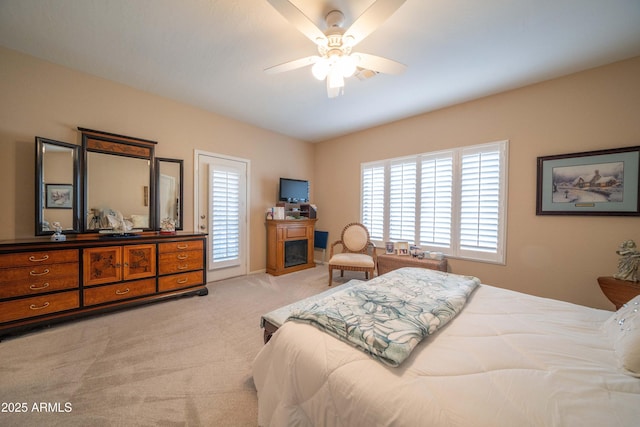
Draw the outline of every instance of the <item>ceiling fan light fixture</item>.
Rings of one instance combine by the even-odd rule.
[[[341,11],[336,9],[331,10],[325,16],[326,30],[322,30],[293,3],[299,0],[267,0],[281,15],[292,23],[304,35],[316,44],[318,55],[299,59],[265,69],[269,73],[288,71],[312,65],[311,70],[314,77],[318,80],[326,80],[328,98],[332,98],[342,95],[344,91],[345,79],[355,75],[361,80],[374,76],[379,73],[396,74],[403,72],[406,66],[397,62],[376,55],[353,53],[352,49],[365,38],[400,7],[407,0],[370,0],[370,5],[347,29],[343,28],[345,17]]]
[[[356,70],[356,59],[349,55],[345,55],[347,56],[342,56],[339,62],[339,65],[341,69],[342,76],[345,78],[353,76]]]
[[[329,71],[327,78],[328,88],[339,88],[344,87],[344,78],[342,72],[339,68],[334,66]]]
[[[341,41],[343,46],[350,49],[355,45],[355,39],[354,37],[350,35],[345,35],[347,36],[343,36]]]
[[[324,80],[327,76],[329,72],[330,66],[326,58],[320,57],[312,67],[311,71],[314,77],[318,80]]]

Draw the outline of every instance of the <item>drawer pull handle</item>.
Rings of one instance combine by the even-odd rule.
[[[47,274],[51,271],[49,269],[45,269],[42,273],[38,273],[34,270],[30,271],[30,275],[33,276],[42,276]]]
[[[126,289],[122,291],[120,290],[116,290],[115,293],[117,295],[124,295],[131,291],[129,290],[131,289],[127,288]]]
[[[178,255],[177,258],[179,260],[184,260],[188,258],[188,255],[184,254],[185,255],[180,254],[182,255]]]
[[[177,284],[184,284],[188,282],[188,278],[185,278],[177,280]]]
[[[188,269],[188,264],[183,264],[185,265],[178,265],[177,268],[179,270],[184,270]]]
[[[50,286],[48,282],[47,282],[42,285],[43,286],[38,286],[34,284],[33,284],[28,287],[32,290],[40,290],[45,289]]]
[[[31,304],[29,308],[32,310],[40,310],[46,308],[50,305],[49,302],[45,302],[44,304],[40,306],[36,306],[35,304]]]
[[[50,258],[49,257],[48,255],[45,255],[41,258],[35,258],[35,256],[31,256],[29,257],[29,261],[34,262],[40,262],[45,261]]]
[[[188,249],[189,245],[188,244],[184,244],[182,245],[177,245],[177,249],[181,250]]]

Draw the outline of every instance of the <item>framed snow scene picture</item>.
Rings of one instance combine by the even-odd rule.
[[[72,200],[73,185],[69,184],[45,184],[45,188],[46,196],[45,205],[47,209],[72,209],[73,205]]]
[[[640,158],[640,146],[542,157],[537,157],[537,192],[536,215],[599,215],[622,216],[640,216],[640,189],[639,180]]]

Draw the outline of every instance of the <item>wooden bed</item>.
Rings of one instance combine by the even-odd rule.
[[[253,366],[254,382],[258,392],[260,426],[298,425],[303,426],[386,426],[390,425],[473,426],[590,426],[637,425],[640,414],[640,323],[638,312],[640,296],[615,313],[533,296],[481,284],[470,295],[465,305],[455,318],[417,344],[409,356],[396,367],[382,363],[364,351],[309,324],[298,321],[281,321],[288,311],[299,311],[310,304],[305,300],[265,315],[262,324],[277,330],[255,359]],[[335,288],[332,292],[357,292],[358,284],[349,283]],[[403,275],[401,269],[368,281],[388,280],[387,275]],[[433,274],[448,274],[419,269],[425,273],[424,283],[433,279]],[[326,300],[326,295],[312,297],[311,305]],[[339,294],[330,293],[330,298],[337,298]]]

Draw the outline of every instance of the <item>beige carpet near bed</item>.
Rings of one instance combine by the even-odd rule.
[[[26,413],[0,412],[0,426],[255,426],[257,418],[257,399],[251,373],[251,363],[262,346],[262,331],[259,327],[260,315],[281,306],[327,289],[327,265],[320,265],[315,268],[277,277],[260,274],[209,283],[209,296],[184,298],[62,324],[4,340],[0,345],[0,401],[4,410],[16,410],[14,403],[26,403]],[[336,277],[335,284],[363,274],[345,272],[345,279]],[[42,413],[34,409],[48,409]]]

